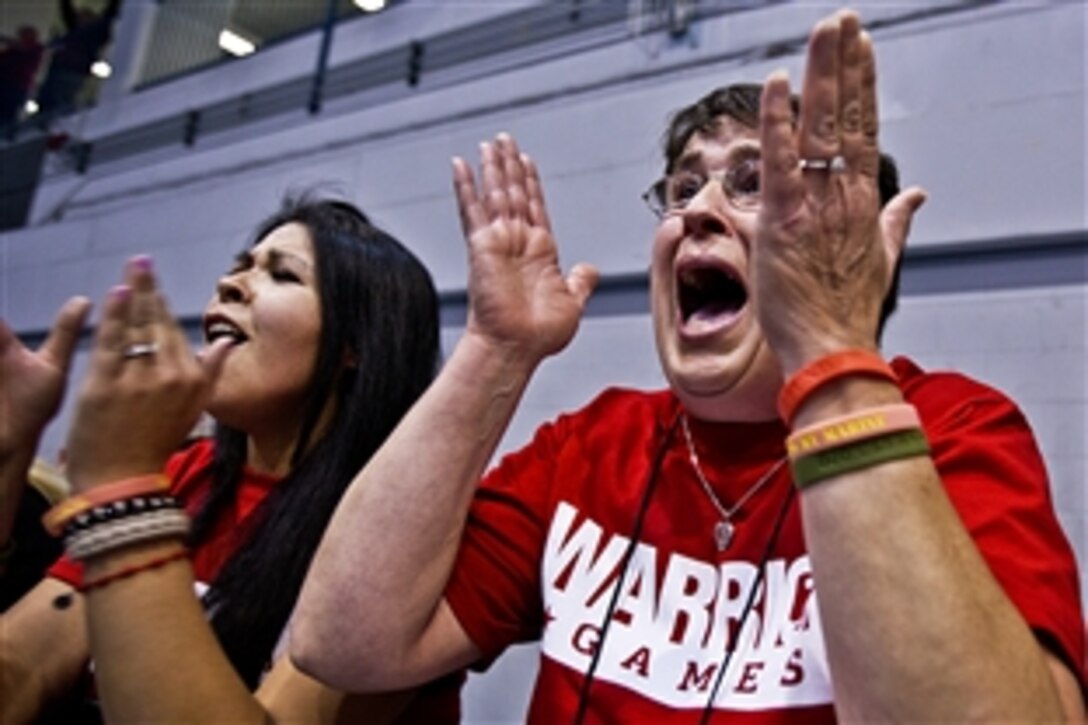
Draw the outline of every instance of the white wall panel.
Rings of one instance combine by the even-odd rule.
[[[117,225],[112,237],[178,217],[195,221],[189,225],[161,224],[160,235],[203,237],[218,225],[236,233],[241,219],[259,216],[254,210],[271,208],[282,190],[305,180],[328,179],[357,194],[370,212],[420,252],[445,290],[463,285],[463,254],[447,240],[459,233],[449,194],[448,159],[454,153],[474,158],[477,143],[503,129],[513,131],[540,162],[565,256],[589,259],[607,273],[639,272],[646,264],[639,241],[648,239],[648,222],[637,196],[659,172],[656,147],[668,112],[719,83],[761,77],[783,63],[798,76],[799,58],[697,65],[675,74],[667,68],[714,57],[709,38],[734,48],[757,39],[796,35],[814,10],[806,4],[715,20],[695,29],[702,45],[671,47],[652,59],[635,42],[414,96],[368,110],[322,117],[306,125],[253,136],[225,146],[212,137],[170,160],[152,164],[129,163],[127,172],[93,168],[68,208],[67,219],[101,218],[96,226]],[[1059,61],[1084,54],[1083,6],[1068,5],[1011,11],[1008,6],[972,14],[977,23],[912,27],[878,38],[887,147],[901,158],[905,181],[924,183],[932,198],[918,220],[912,245],[1084,229],[1084,82],[1082,64]],[[36,215],[56,208],[55,183],[70,194],[71,179],[62,176],[45,183]],[[14,323],[23,328],[40,327],[44,312]],[[995,49],[993,37],[1017,39]],[[22,233],[9,243],[21,247]]]

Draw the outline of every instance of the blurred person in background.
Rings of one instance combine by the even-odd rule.
[[[77,98],[96,61],[111,39],[113,23],[120,8],[121,0],[109,0],[101,11],[95,11],[85,7],[76,8],[73,0],[60,0],[60,10],[66,32],[49,42],[50,60],[46,76],[38,92],[39,117],[44,123],[75,110]]]
[[[0,117],[0,134],[10,129],[18,121],[30,94],[42,60],[44,48],[40,41],[37,29],[28,25],[22,25],[17,29],[15,37],[0,36]]]

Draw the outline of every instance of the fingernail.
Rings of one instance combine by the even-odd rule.
[[[131,288],[126,285],[117,285],[110,289],[109,295],[115,299],[122,301],[128,298],[131,293]]]
[[[132,258],[130,262],[133,267],[138,270],[148,272],[152,271],[153,265],[153,259],[148,255],[139,255]]]

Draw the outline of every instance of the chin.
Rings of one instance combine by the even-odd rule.
[[[234,429],[243,429],[242,419],[237,415],[229,399],[221,395],[217,389],[205,407],[205,411],[218,423]]]
[[[721,421],[760,422],[778,418],[777,397],[782,385],[781,371],[774,359],[757,353],[745,361],[728,354],[701,360],[681,360],[675,365],[666,365],[666,376],[673,391],[691,414],[701,419]]]

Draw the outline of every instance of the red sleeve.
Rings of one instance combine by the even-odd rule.
[[[1021,411],[1003,394],[957,374],[931,374],[908,378],[903,388],[908,400],[918,408],[931,444],[934,461],[950,499],[997,581],[1043,644],[1081,676],[1085,645],[1076,560],[1053,509],[1045,466],[1028,423]]]
[[[528,446],[506,457],[483,480],[471,506],[457,559],[444,595],[459,622],[475,645],[491,660],[512,643],[537,639],[541,628],[540,565],[549,517],[550,499],[556,458],[561,444],[564,422],[562,418],[555,423],[542,427]]]
[[[178,496],[184,496],[187,481],[194,479],[189,473],[204,468],[211,460],[213,444],[211,440],[204,439],[169,458],[163,471],[171,481],[171,494]],[[83,565],[71,559],[66,555],[62,555],[46,572],[46,576],[54,578],[73,586],[78,586],[83,580]]]

